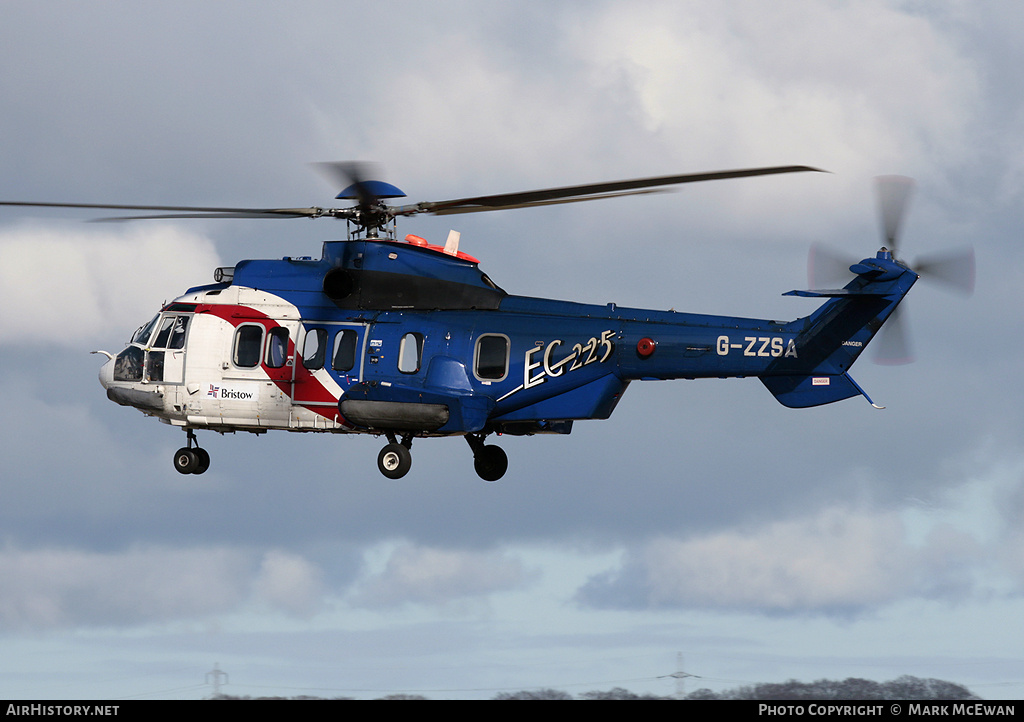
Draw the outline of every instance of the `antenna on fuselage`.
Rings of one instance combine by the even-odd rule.
[[[457,256],[458,254],[459,244],[461,235],[460,232],[454,230],[450,230],[444,247],[444,253],[453,256]]]

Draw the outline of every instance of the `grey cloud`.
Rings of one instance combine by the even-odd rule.
[[[199,618],[231,610],[245,598],[249,563],[247,555],[226,549],[134,549],[122,553],[106,554],[70,549],[21,550],[7,546],[0,553],[0,626],[6,630],[42,629],[87,626],[125,627],[149,623]]]
[[[256,603],[266,611],[307,618],[324,607],[327,590],[319,567],[296,553],[270,549],[259,558],[250,550],[216,546],[179,548],[138,546],[123,551],[95,552],[65,548],[24,549],[8,545],[0,550],[0,629],[5,632],[85,627],[129,628],[155,624],[216,619]]]
[[[535,577],[535,573],[528,571],[520,561],[505,553],[435,548],[401,544],[390,553],[383,569],[371,575],[358,586],[353,598],[353,604],[373,608],[398,606],[408,603],[439,605],[519,588]]]

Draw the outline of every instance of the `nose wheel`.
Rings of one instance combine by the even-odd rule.
[[[201,474],[208,470],[210,463],[210,455],[206,450],[199,447],[192,429],[187,429],[188,441],[186,447],[182,447],[175,453],[173,461],[175,470],[182,474]]]

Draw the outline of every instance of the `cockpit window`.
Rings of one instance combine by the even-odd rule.
[[[190,318],[189,316],[178,316],[171,331],[171,335],[168,347],[170,349],[179,349],[184,348],[187,328]]]
[[[155,338],[149,346],[153,348],[162,348],[179,349],[184,348],[187,329],[190,317],[188,316],[168,315],[163,318]]]
[[[165,351],[149,351],[148,358],[147,375],[149,380],[153,382],[162,382],[164,378]]]
[[[146,345],[160,317],[158,314],[146,324],[142,326],[136,331],[131,340],[131,343],[137,343],[143,346]]]
[[[122,381],[133,382],[142,380],[145,355],[144,349],[134,345],[128,347],[118,354],[115,359],[113,373],[113,379],[116,381]]]
[[[155,339],[151,345],[152,347],[161,348],[165,348],[168,340],[176,317],[174,316],[165,316],[160,325],[159,330],[156,335]]]

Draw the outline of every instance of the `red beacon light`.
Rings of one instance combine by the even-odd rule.
[[[650,357],[654,352],[657,346],[657,342],[647,336],[638,341],[636,349],[639,356],[645,359]]]

